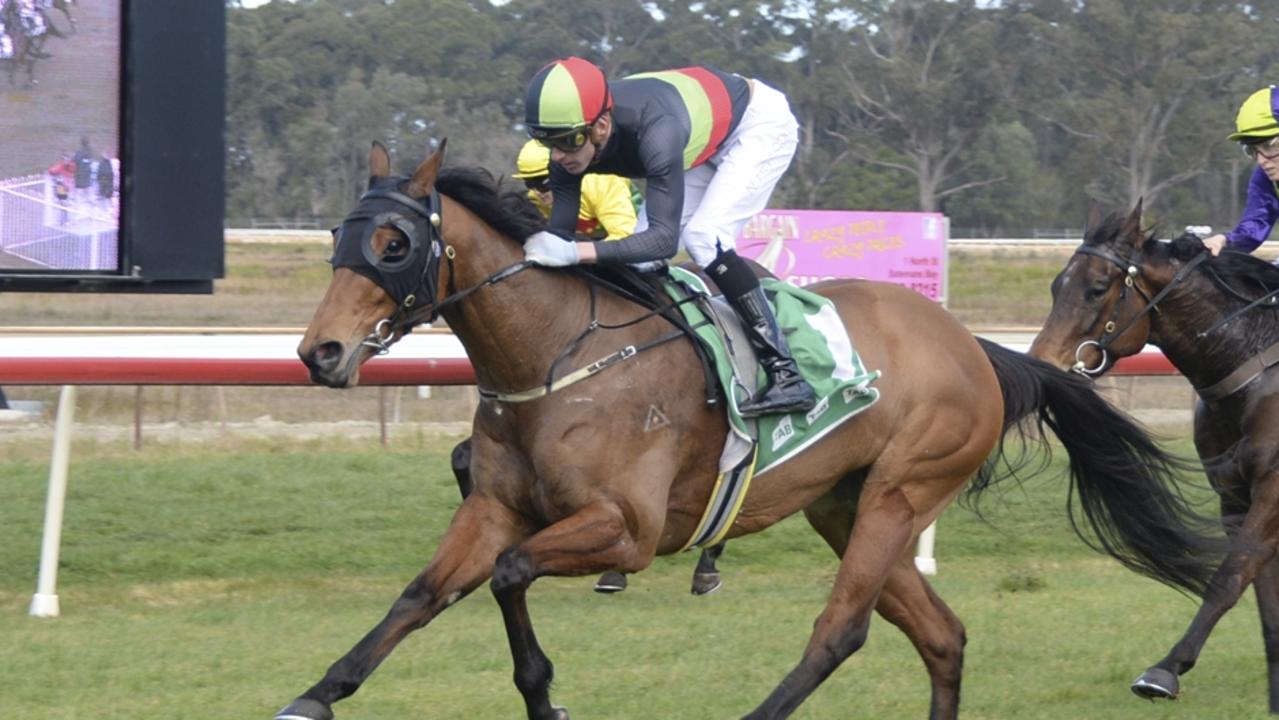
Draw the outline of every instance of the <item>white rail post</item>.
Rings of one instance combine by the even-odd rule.
[[[66,492],[72,427],[74,419],[76,395],[76,385],[63,385],[61,391],[57,414],[53,447],[37,589],[32,601],[29,614],[38,617],[57,617],[60,613],[59,599],[56,590],[61,534]]]
[[[937,575],[937,563],[934,555],[936,524],[935,522],[927,527],[919,537],[915,560],[916,566],[923,575]]]

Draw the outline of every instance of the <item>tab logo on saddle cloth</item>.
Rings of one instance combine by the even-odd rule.
[[[823,416],[830,407],[830,397],[823,397],[805,416],[806,423],[811,426],[819,419]],[[854,388],[845,389],[845,402],[849,402],[847,393]]]
[[[789,415],[785,415],[772,432],[772,451],[776,453],[782,445],[795,436],[795,431]]]

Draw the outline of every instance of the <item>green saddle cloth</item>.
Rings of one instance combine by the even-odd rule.
[[[879,391],[870,384],[882,374],[879,370],[868,371],[852,345],[851,339],[830,300],[782,281],[765,277],[761,284],[782,328],[801,373],[819,397],[816,406],[808,412],[768,415],[749,420],[741,416],[737,406],[750,396],[735,376],[720,330],[695,303],[681,303],[685,317],[713,351],[717,374],[728,399],[728,414],[732,432],[745,440],[758,442],[754,476],[769,471],[795,456],[850,418],[870,407],[879,399]],[[666,287],[673,299],[682,299],[688,290],[710,296],[709,290],[700,277],[681,268],[671,267],[668,272],[673,282]],[[757,365],[755,376],[747,379],[753,392],[764,385],[767,376]]]

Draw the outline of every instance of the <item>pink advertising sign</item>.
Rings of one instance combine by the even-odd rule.
[[[737,251],[769,268],[779,277],[801,286],[833,278],[861,278],[905,285],[938,302],[945,303],[947,287],[946,258],[947,229],[946,218],[940,213],[913,213],[798,210],[764,210],[748,221],[737,239]]]

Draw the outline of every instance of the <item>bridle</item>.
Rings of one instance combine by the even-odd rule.
[[[1124,259],[1104,248],[1085,244],[1078,247],[1074,254],[1086,254],[1106,260],[1121,270],[1122,284],[1119,297],[1102,329],[1102,334],[1097,340],[1085,340],[1078,345],[1075,351],[1075,364],[1071,367],[1072,371],[1089,377],[1101,374],[1108,366],[1108,346],[1147,314],[1159,312],[1158,305],[1174,288],[1211,255],[1206,249],[1180,268],[1169,283],[1152,297],[1135,282],[1140,273],[1140,249],[1135,246],[1129,258]],[[1123,326],[1119,327],[1116,321],[1129,296],[1130,289],[1145,301],[1145,306],[1133,314]],[[1090,368],[1083,359],[1085,348],[1094,347],[1101,353],[1100,363]]]
[[[413,327],[423,322],[433,322],[443,310],[485,287],[496,284],[534,265],[531,261],[525,260],[507,266],[491,274],[475,285],[461,291],[455,290],[453,261],[456,256],[456,250],[445,242],[443,251],[449,275],[447,285],[450,295],[428,306],[430,315],[423,317],[421,313],[413,314],[409,311],[416,302],[415,295],[410,295],[399,305],[391,316],[378,321],[372,332],[361,341],[362,346],[373,348],[378,356],[390,350],[390,342],[397,333],[408,334]],[[432,301],[435,291],[431,291]]]
[[[500,269],[473,286],[460,291],[456,290],[454,261],[457,250],[445,241],[441,233],[440,198],[434,188],[426,198],[419,200],[399,191],[398,187],[407,178],[392,178],[380,182],[362,196],[356,209],[343,223],[343,231],[349,225],[353,231],[350,239],[336,232],[334,267],[346,267],[367,277],[398,302],[391,316],[379,320],[359,345],[374,349],[376,355],[386,354],[395,336],[407,334],[419,323],[435,321],[443,310],[483,288],[500,282],[530,267],[533,263],[523,260]],[[381,263],[368,252],[367,241],[382,225],[391,225],[404,234],[411,247],[405,260],[388,265]],[[446,296],[438,300],[441,261],[447,267]],[[358,248],[343,242],[357,242]]]
[[[522,260],[495,271],[476,284],[460,291],[456,289],[454,261],[458,251],[442,237],[439,195],[434,191],[421,202],[396,189],[404,177],[381,182],[362,196],[359,204],[343,225],[351,224],[361,248],[344,247],[340,234],[334,260],[334,267],[346,267],[367,277],[397,301],[397,306],[391,315],[378,321],[359,345],[373,349],[377,356],[389,352],[392,339],[409,333],[420,322],[432,322],[446,309],[484,288],[501,282],[535,265],[532,261]],[[634,319],[617,325],[602,324],[596,317],[596,285],[608,283],[587,276],[590,293],[590,319],[587,325],[559,354],[550,366],[545,383],[527,390],[516,392],[500,392],[479,388],[482,397],[509,403],[530,401],[585,379],[644,351],[693,333],[684,327],[641,344],[627,346],[557,379],[556,369],[588,335],[599,329],[619,329],[633,325],[696,298],[692,296],[654,308]],[[383,268],[366,248],[366,242],[378,228],[387,223],[406,235],[410,246],[408,257]],[[446,297],[438,299],[441,263],[447,268]]]

